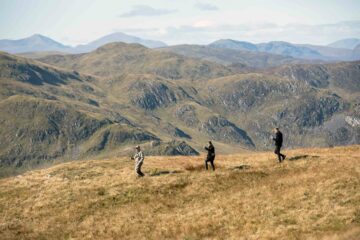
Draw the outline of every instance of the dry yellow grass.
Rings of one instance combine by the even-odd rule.
[[[273,153],[252,153],[218,156],[215,162],[218,168],[215,172],[203,170],[203,157],[149,157],[145,159],[144,170],[146,177],[137,180],[133,172],[133,162],[123,158],[65,163],[50,168],[28,172],[20,176],[0,180],[0,239],[359,239],[360,233],[360,145],[327,149],[303,149],[286,151],[288,159],[282,164],[277,163]]]

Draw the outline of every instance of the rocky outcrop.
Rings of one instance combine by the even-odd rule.
[[[182,130],[169,123],[166,123],[160,126],[166,133],[167,133],[173,137],[182,138],[191,139],[192,137],[188,134]]]
[[[180,120],[186,124],[186,126],[193,127],[197,127],[200,122],[197,115],[195,107],[191,105],[183,105],[179,107],[178,107],[175,112],[174,114],[176,118]]]
[[[305,65],[291,65],[283,67],[282,66],[281,70],[276,72],[277,75],[284,77],[289,78],[296,81],[300,81],[315,87],[321,88],[325,88],[328,87],[329,83],[330,74],[327,70],[326,66],[322,65],[310,65],[306,67],[303,66]]]
[[[131,102],[144,109],[148,110],[152,110],[161,107],[165,107],[170,104],[175,103],[179,100],[186,98],[190,98],[189,94],[181,87],[173,86],[169,86],[163,82],[157,81],[152,82],[136,82],[131,85],[129,89],[131,96]]]
[[[138,128],[123,124],[114,124],[102,129],[92,136],[91,140],[90,140],[88,145],[90,145],[86,151],[86,153],[97,154],[101,151],[111,150],[112,149],[117,148],[121,146],[128,145],[138,145],[145,142],[156,141],[160,141],[160,139],[154,135],[148,132]]]
[[[344,109],[344,104],[342,100],[339,96],[335,95],[326,95],[318,98],[313,96],[309,96],[298,101],[292,105],[290,105],[280,112],[278,112],[277,117],[279,122],[283,122],[287,125],[292,124],[292,125],[296,124],[299,128],[303,128],[316,127],[321,125],[330,118],[336,113]]]
[[[333,64],[311,64],[313,65],[304,64],[283,66],[269,72],[273,74],[287,78],[293,80],[302,82],[314,87],[321,88],[330,88],[334,87],[343,89],[350,92],[355,92],[360,91],[360,61],[356,61],[352,62],[348,62]]]
[[[237,127],[235,124],[220,116],[212,116],[202,123],[199,129],[202,132],[206,133],[212,139],[228,143],[240,143],[245,145],[249,147],[255,147],[254,143],[245,131]]]
[[[153,144],[152,148],[149,149],[144,152],[148,155],[156,155],[177,156],[195,156],[200,154],[193,148],[185,142],[183,141],[177,141],[173,140],[175,141],[165,142],[158,142],[154,144]]]

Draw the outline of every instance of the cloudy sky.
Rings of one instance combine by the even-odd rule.
[[[261,42],[280,40],[298,43],[327,44],[339,39],[353,37],[360,38],[360,0],[231,0],[98,0],[0,0],[0,39],[17,39],[27,37],[36,33],[42,34],[69,45],[75,45],[89,42],[104,35],[118,31],[148,39],[160,40],[170,44],[179,44],[183,43],[204,44],[219,39],[229,38],[246,41]]]

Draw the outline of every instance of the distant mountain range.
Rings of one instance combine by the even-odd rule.
[[[163,47],[167,45],[164,42],[143,39],[133,36],[118,32],[107,35],[89,43],[84,45],[79,45],[75,47],[67,46],[60,43],[45,36],[38,34],[33,35],[27,38],[16,40],[0,40],[0,51],[4,51],[10,53],[40,52],[54,52],[52,51],[71,53],[81,53],[88,52],[92,51],[105,44],[115,42],[134,43],[138,43],[144,46],[151,48]]]
[[[94,50],[106,44],[116,42],[133,43],[137,43],[149,48],[153,48],[164,47],[166,46],[166,44],[160,41],[156,41],[143,39],[125,34],[123,33],[118,32],[108,35],[107,35],[89,43],[84,45],[78,45],[74,50],[74,52],[89,52]]]
[[[0,50],[3,51],[11,53],[33,52],[46,51],[51,51],[68,52],[72,50],[71,46],[66,46],[49,38],[39,34],[35,34],[27,38],[16,40],[11,40],[3,39],[5,40],[0,40]]]
[[[343,39],[332,43],[328,45],[329,47],[338,48],[352,49],[356,48],[356,46],[360,45],[360,39],[354,38],[351,38],[347,39]]]
[[[194,45],[177,45],[156,49],[159,51],[171,52],[183,55],[189,57],[194,58],[198,58],[204,60],[215,62],[229,67],[242,72],[246,72],[258,69],[263,69],[270,68],[292,63],[301,63],[310,62],[310,60],[297,59],[290,56],[286,56],[275,54],[268,53],[264,52],[250,51],[245,48],[242,50],[237,49],[221,48],[215,48],[210,46]]]
[[[329,61],[343,60],[358,60],[359,58],[355,55],[352,49],[344,48],[339,48],[327,46],[322,46],[306,44],[294,44],[286,42],[278,41],[274,41],[266,43],[255,44],[248,42],[240,41],[229,39],[222,39],[209,44],[208,46],[213,48],[217,48],[238,50],[242,50],[256,52],[264,52],[268,53],[294,57],[294,58],[305,59],[313,59]]]
[[[208,48],[239,50],[256,53],[266,53],[299,59],[331,61],[351,61],[360,59],[357,48],[360,44],[360,39],[351,38],[353,39],[343,39],[325,46],[306,44],[293,44],[288,42],[278,41],[274,41],[256,44],[249,42],[230,39],[221,39],[207,45],[202,45],[209,51],[213,51]],[[37,34],[27,38],[16,40],[0,40],[0,51],[17,54],[21,52],[23,57],[25,52],[27,57],[39,56],[39,52],[43,52],[43,55],[51,55],[44,52],[73,53],[85,53],[90,52],[106,44],[115,42],[132,43],[137,43],[149,48],[163,48],[168,46],[164,42],[145,39],[117,32],[102,37],[87,44],[71,47],[55,41],[45,36]],[[184,49],[184,46],[201,46],[199,45],[179,45],[177,46],[171,46],[170,48],[179,50],[179,48]],[[194,54],[187,51],[188,55]],[[265,55],[261,55],[263,60]],[[228,52],[233,56],[235,54]]]

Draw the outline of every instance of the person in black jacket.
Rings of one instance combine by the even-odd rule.
[[[275,138],[272,139],[275,141],[275,149],[274,153],[279,156],[278,157],[279,163],[280,163],[285,160],[286,157],[287,156],[280,153],[283,141],[283,135],[279,128],[275,128],[275,132],[276,132]]]
[[[208,169],[208,163],[209,161],[212,167],[213,171],[215,171],[214,161],[215,159],[215,148],[212,143],[213,142],[209,141],[209,145],[208,147],[204,147],[206,148],[204,149],[208,151],[207,156],[205,162],[205,167],[207,171]]]

